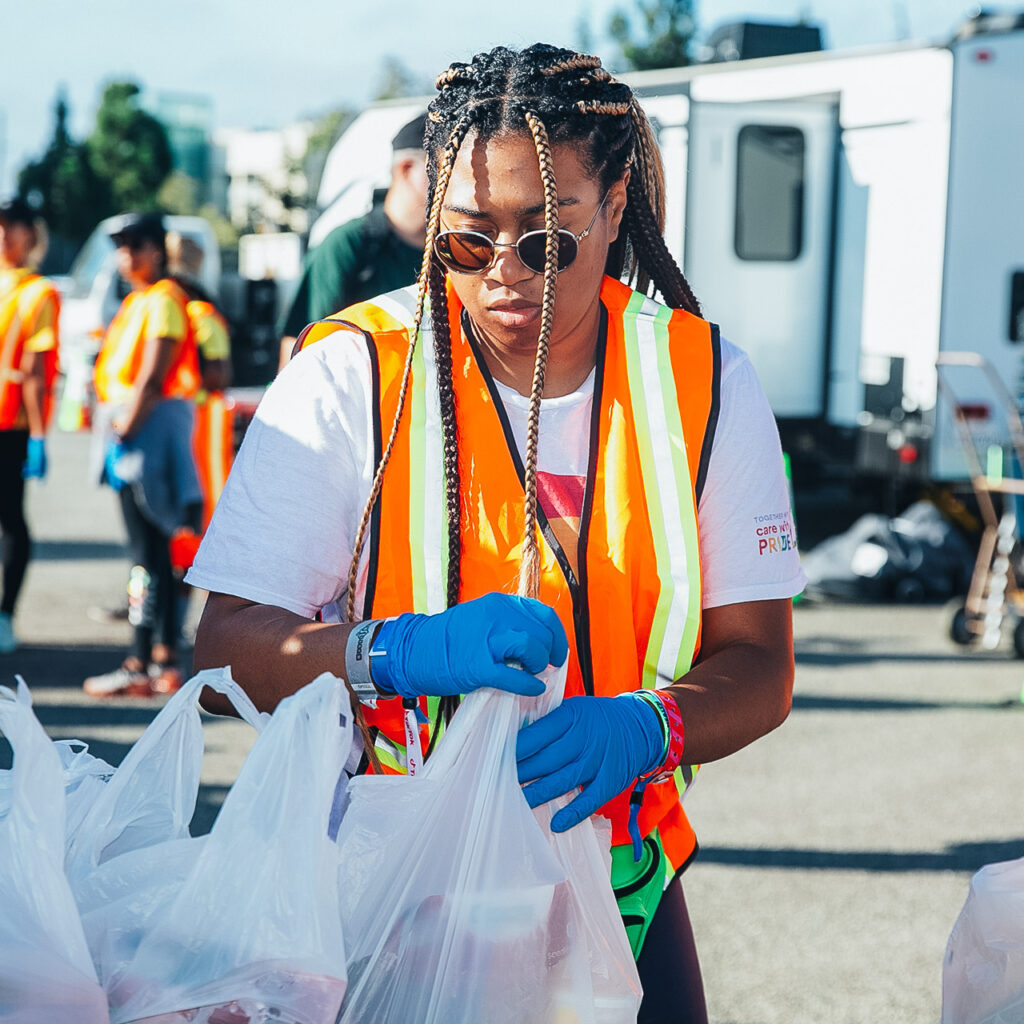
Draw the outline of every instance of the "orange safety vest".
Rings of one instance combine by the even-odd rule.
[[[103,403],[125,402],[130,399],[140,372],[145,343],[155,329],[148,323],[153,308],[158,301],[168,298],[180,307],[183,336],[176,349],[162,385],[162,395],[171,398],[191,398],[196,394],[200,381],[198,357],[194,336],[186,311],[188,297],[177,283],[169,279],[161,279],[143,291],[133,292],[126,297],[107,330],[94,370],[94,384],[97,397]]]
[[[695,316],[662,306],[606,276],[600,293],[606,327],[597,355],[589,467],[578,549],[578,579],[538,508],[542,536],[540,600],[554,608],[566,628],[570,649],[566,694],[612,695],[644,687],[670,685],[688,672],[700,649],[701,589],[697,508],[717,420],[720,359],[717,328]],[[435,612],[445,608],[446,543],[439,415],[429,316],[425,315],[414,363],[408,401],[372,523],[363,617],[383,618],[406,611]],[[460,601],[494,591],[515,592],[523,533],[523,467],[499,397],[475,343],[458,329],[462,306],[449,286],[448,297],[463,509]],[[407,289],[348,308],[330,319],[349,323],[364,332],[370,352],[378,410],[375,419],[377,456],[393,421],[415,301],[414,290]],[[694,769],[681,769],[675,780],[648,786],[638,820],[644,837],[657,827],[669,862],[678,870],[695,854],[696,840],[679,800]],[[365,713],[369,724],[380,730],[376,745],[387,770],[403,770],[403,709],[393,700]],[[615,797],[601,811],[612,820],[614,845],[628,843],[628,793]],[[306,346],[337,329],[336,323],[315,324],[301,343]],[[432,698],[421,703],[431,718],[438,702]]]
[[[40,315],[49,302],[53,304],[52,325],[56,343],[44,353],[44,384],[43,409],[44,423],[48,425],[52,411],[53,387],[59,367],[59,355],[56,340],[60,303],[59,294],[50,280],[30,271],[19,279],[11,291],[0,297],[0,429],[7,430],[27,425],[23,410],[23,383],[21,369],[26,343],[38,330],[38,322]]]
[[[234,452],[234,403],[221,392],[204,392],[197,396],[193,437],[193,452],[204,502],[203,517],[203,530],[209,525],[215,507],[224,487],[233,462]]]

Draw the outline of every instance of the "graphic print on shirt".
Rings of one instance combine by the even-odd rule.
[[[758,555],[763,557],[796,550],[796,540],[790,510],[753,516],[754,537],[756,542]]]
[[[559,474],[537,470],[537,487],[538,501],[552,531],[563,551],[574,573],[578,578],[578,542],[584,499],[586,479],[585,475]]]

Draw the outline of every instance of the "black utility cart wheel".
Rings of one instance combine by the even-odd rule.
[[[959,645],[969,645],[974,641],[975,635],[969,628],[966,607],[962,605],[955,609],[951,619],[949,633],[952,640]],[[1017,643],[1017,629],[1014,634],[1015,647]],[[1020,638],[1024,643],[1024,634]]]

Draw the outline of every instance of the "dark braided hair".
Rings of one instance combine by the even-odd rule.
[[[430,194],[425,252],[419,280],[417,312],[404,371],[395,422],[374,480],[356,542],[349,579],[349,619],[353,616],[356,573],[367,525],[378,495],[401,417],[424,300],[429,291],[443,436],[448,542],[447,605],[459,603],[461,506],[456,414],[452,372],[451,336],[443,267],[432,258],[432,246],[439,229],[441,208],[453,164],[463,141],[471,132],[484,141],[497,136],[529,133],[536,145],[545,201],[546,261],[540,328],[528,420],[525,462],[525,527],[519,592],[536,597],[539,585],[539,557],[536,518],[536,471],[539,416],[553,316],[558,243],[558,206],[551,147],[570,143],[588,171],[598,180],[603,195],[629,171],[622,228],[608,250],[604,273],[627,280],[646,295],[653,284],[668,305],[700,315],[697,299],[664,243],[664,179],[661,159],[651,126],[628,86],[615,80],[596,57],[545,44],[536,44],[518,52],[501,46],[450,66],[435,82],[439,94],[429,105],[425,136]],[[457,702],[445,697],[440,708],[446,722]]]

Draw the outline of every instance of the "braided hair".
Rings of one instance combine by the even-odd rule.
[[[452,375],[451,331],[445,288],[446,271],[431,255],[445,193],[462,142],[473,131],[481,141],[503,135],[528,133],[535,143],[544,193],[546,245],[541,320],[529,406],[525,460],[525,528],[519,584],[520,595],[537,596],[540,578],[536,512],[537,434],[554,308],[558,247],[558,205],[551,147],[569,142],[604,194],[630,170],[622,228],[608,250],[604,272],[614,278],[624,278],[646,295],[653,284],[668,305],[699,315],[700,309],[692,290],[664,243],[664,180],[662,162],[651,126],[629,87],[615,80],[596,57],[545,44],[536,44],[520,51],[499,47],[450,66],[435,82],[438,94],[429,106],[424,143],[428,158],[429,201],[425,251],[418,283],[417,311],[401,385],[395,421],[376,474],[357,537],[349,579],[349,619],[353,617],[356,572],[366,533],[402,416],[417,335],[428,292],[437,371],[443,442],[448,544],[447,605],[459,603],[461,505],[455,399]],[[454,709],[454,701],[444,697],[441,711],[446,720]]]

